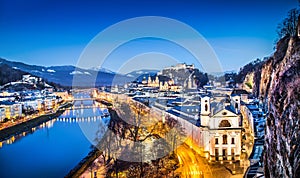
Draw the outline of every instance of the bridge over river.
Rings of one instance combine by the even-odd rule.
[[[107,109],[90,97],[89,93],[77,93],[74,97],[73,108],[67,110],[58,117],[31,129],[28,133],[24,132],[20,135],[16,135],[11,139],[1,142],[0,143],[0,153],[1,161],[6,164],[0,168],[0,177],[41,177],[41,175],[49,177],[65,177],[71,169],[90,152],[91,143],[94,143],[96,137],[100,126],[109,122],[110,118],[109,116],[104,116]]]

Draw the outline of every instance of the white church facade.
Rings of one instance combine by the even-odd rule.
[[[205,157],[212,161],[235,160],[240,160],[241,150],[241,132],[242,128],[240,124],[241,122],[241,118],[239,114],[240,102],[238,97],[231,98],[231,100],[234,99],[234,102],[226,103],[224,107],[216,112],[212,112],[213,110],[210,103],[211,98],[207,96],[201,97],[201,112],[200,121],[202,133],[202,138],[203,150]]]

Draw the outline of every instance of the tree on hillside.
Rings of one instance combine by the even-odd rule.
[[[256,70],[263,64],[263,61],[261,59],[257,58],[257,59],[249,63],[242,67],[238,73],[235,77],[235,79],[234,77],[235,82],[239,83],[243,83],[244,80],[247,74]]]
[[[295,8],[294,8],[289,11],[287,16],[282,22],[278,24],[277,28],[277,32],[279,39],[280,39],[286,36],[293,36],[297,35],[297,25],[299,13],[299,9]]]
[[[9,66],[5,64],[0,64],[0,85],[3,85],[8,83],[13,82],[20,80],[21,80],[23,75],[27,74],[28,73],[15,69],[14,69]]]

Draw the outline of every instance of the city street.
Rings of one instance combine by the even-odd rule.
[[[232,175],[224,166],[217,164],[209,164],[207,160],[203,157],[202,157],[186,144],[184,143],[176,149],[176,153],[178,157],[180,163],[180,167],[174,172],[179,173],[180,173],[180,177],[187,178],[199,178],[203,177],[208,178],[221,177],[225,178],[234,177],[241,177],[241,175]]]
[[[183,144],[176,149],[176,153],[178,157],[180,163],[180,167],[175,171],[180,173],[181,177],[191,177],[198,178],[202,176],[202,178],[204,174],[209,175],[204,177],[212,177],[211,172],[207,168],[205,163],[200,156],[195,155],[194,151],[187,145],[185,144]]]

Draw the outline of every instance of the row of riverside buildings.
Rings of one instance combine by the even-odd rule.
[[[59,92],[54,92],[52,86],[46,84],[46,87],[42,90],[32,89],[17,91],[12,89],[15,87],[18,88],[22,85],[33,85],[41,79],[28,75],[24,75],[22,81],[12,82],[4,86],[10,86],[8,90],[2,89],[0,92],[0,122],[17,119],[36,113],[41,112],[45,112],[50,111],[56,107],[58,103],[62,102],[63,99],[68,96],[68,92],[63,91]]]

